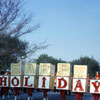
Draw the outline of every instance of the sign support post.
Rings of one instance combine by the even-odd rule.
[[[19,95],[20,88],[15,87],[14,90],[15,96],[15,100],[17,100],[17,98]]]
[[[27,89],[28,95],[28,100],[30,100],[32,96],[32,94],[33,88],[29,88]]]
[[[77,100],[82,100],[83,93],[85,93],[87,89],[87,66],[85,65],[74,65],[74,73],[72,85],[72,92],[75,92],[76,94]]]
[[[70,90],[70,63],[58,63],[57,68],[56,82],[56,89],[59,89],[60,90],[61,100],[63,100],[64,99],[65,100],[65,93],[66,95],[67,90]]]
[[[61,100],[63,100],[64,97],[64,100],[65,100],[65,98],[66,90],[60,90]]]
[[[38,69],[38,65],[35,63],[26,63],[25,65],[25,69],[23,81],[23,87],[26,88],[27,88],[27,90],[28,100],[31,100],[33,98],[32,93],[35,87],[35,82],[37,85],[37,83],[36,79],[35,81],[36,77],[37,72],[36,72]]]
[[[76,93],[77,100],[82,100],[83,93]]]
[[[43,95],[44,93],[43,98],[43,100],[48,100],[47,94],[48,90],[49,89],[43,89]]]
[[[99,94],[93,94],[93,100],[99,100]],[[97,71],[96,75],[96,79],[99,79],[99,73]]]
[[[43,100],[48,100],[48,98],[47,93],[49,89],[53,89],[54,87],[54,80],[55,70],[55,66],[49,63],[40,63],[39,72],[38,86],[38,88],[43,90]]]

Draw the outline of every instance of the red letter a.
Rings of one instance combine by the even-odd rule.
[[[82,87],[81,81],[79,80],[78,80],[75,88],[74,89],[76,92],[78,87],[79,89],[79,91],[84,91]]]

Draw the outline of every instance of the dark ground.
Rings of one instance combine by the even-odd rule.
[[[55,93],[51,91],[49,92],[48,93],[48,100],[60,100],[60,93],[58,92]],[[32,100],[43,100],[43,92],[35,92],[37,93],[33,93],[33,97],[34,99]],[[90,94],[87,93],[83,95],[82,100],[93,100],[93,96]],[[72,95],[66,95],[66,100],[76,100],[76,98],[75,94],[70,94]],[[20,95],[20,99],[17,100],[27,100],[27,93],[21,93]],[[10,95],[10,98],[8,99],[7,97],[3,100],[10,100],[14,100],[14,95]],[[2,100],[2,98],[0,95],[0,100]],[[99,100],[100,100],[100,99],[99,98]]]

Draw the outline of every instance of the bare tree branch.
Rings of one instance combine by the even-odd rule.
[[[28,56],[33,54],[34,53],[39,50],[44,49],[49,46],[44,44],[46,43],[44,42],[42,42],[38,44],[39,43],[34,43],[31,45],[28,44],[30,43],[21,40],[20,37],[27,34],[31,33],[36,30],[40,27],[40,24],[33,24],[32,28],[31,26],[30,28],[30,23],[32,16],[24,14],[25,13],[21,13],[21,9],[23,5],[22,5],[24,0],[0,0],[0,65],[5,66],[5,65],[7,66],[13,61],[17,61],[17,59],[23,55],[28,57]]]

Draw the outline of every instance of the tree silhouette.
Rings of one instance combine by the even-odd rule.
[[[26,34],[31,33],[36,30],[40,27],[40,24],[36,24],[36,26],[34,23],[32,27],[30,27],[30,23],[32,16],[22,13],[23,12],[25,12],[20,10],[23,8],[24,4],[24,0],[0,0],[0,67],[1,65],[4,69],[5,65],[6,67],[10,65],[9,64],[13,61],[15,61],[16,62],[18,58],[21,58],[23,56],[27,57],[29,53],[30,55],[31,53],[31,55],[36,52],[36,51],[47,47],[47,45],[44,45],[44,41],[43,43],[36,44],[38,43],[34,43],[30,45],[29,43],[23,40],[21,40],[22,36]]]

